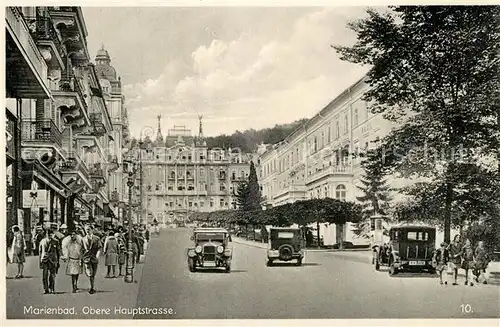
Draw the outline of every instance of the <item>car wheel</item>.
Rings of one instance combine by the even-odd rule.
[[[196,270],[194,259],[190,258],[188,258],[188,267],[190,272],[195,272]]]
[[[268,259],[266,263],[266,266],[271,267],[273,264],[273,260],[269,259]]]
[[[391,263],[390,266],[389,271],[389,275],[393,276],[398,274],[398,270],[395,268],[394,264]]]

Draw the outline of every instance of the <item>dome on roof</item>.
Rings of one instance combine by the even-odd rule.
[[[103,45],[100,50],[98,50],[97,54],[95,59],[96,63],[95,67],[98,78],[106,79],[110,81],[117,81],[117,76],[116,71],[113,66],[109,65],[111,60],[108,51],[104,49]]]
[[[108,51],[106,50],[102,47],[99,51],[98,49],[97,55],[95,59],[97,61],[102,60],[106,60],[110,61],[110,57]]]

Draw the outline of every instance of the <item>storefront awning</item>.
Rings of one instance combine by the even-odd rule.
[[[31,176],[35,178],[54,191],[66,199],[71,193],[71,189],[65,184],[54,174],[48,169],[37,161],[23,165],[22,176]]]

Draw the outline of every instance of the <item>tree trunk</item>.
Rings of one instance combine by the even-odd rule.
[[[342,252],[344,249],[344,244],[343,246],[344,236],[344,224],[341,224],[340,233],[340,241],[339,248]]]
[[[451,239],[451,213],[452,195],[453,187],[451,183],[447,183],[446,186],[445,208],[444,217],[444,241],[449,244]]]
[[[319,250],[320,247],[320,226],[319,219],[318,217],[317,224],[317,246]]]

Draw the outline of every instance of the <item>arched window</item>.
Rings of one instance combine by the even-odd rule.
[[[175,179],[175,173],[173,170],[170,174],[170,177],[173,179]]]
[[[328,188],[329,187],[325,186],[324,191],[324,198],[327,198],[328,196]]]
[[[346,198],[347,192],[345,185],[341,184],[339,184],[336,188],[336,199],[343,200],[347,199]]]

